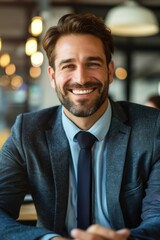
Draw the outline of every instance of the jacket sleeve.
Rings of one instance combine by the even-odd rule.
[[[19,223],[9,215],[5,212],[7,211],[0,210],[0,223],[1,221],[0,227],[0,231],[1,239],[6,240],[10,239],[11,240],[15,240],[19,239],[24,240],[28,239],[33,240],[39,239],[43,236],[50,233],[54,233],[44,228],[25,225]]]
[[[142,203],[142,210],[141,217],[142,221],[140,225],[137,228],[131,229],[131,233],[133,237],[133,239],[138,240],[143,240],[141,239],[148,240],[156,240],[160,239],[160,114],[159,114],[156,122],[155,123],[155,127],[150,131],[154,131],[152,159],[150,166],[146,166],[151,169],[149,173],[148,180],[145,187],[145,196]]]
[[[10,239],[11,240],[15,240],[19,239],[24,240],[28,239],[33,240],[38,239],[46,234],[53,233],[53,232],[42,227],[38,227],[23,225],[15,220],[18,218],[19,214],[20,207],[26,193],[29,192],[29,185],[27,181],[27,175],[25,169],[25,164],[24,160],[25,154],[23,150],[23,147],[21,143],[21,127],[22,129],[20,118],[19,118],[13,128],[12,133],[4,145],[0,153],[0,233],[1,239],[6,240]]]

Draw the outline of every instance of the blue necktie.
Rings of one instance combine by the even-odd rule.
[[[77,187],[78,191],[77,196],[77,218],[78,222],[77,226],[78,228],[85,229],[91,225],[92,219],[92,151],[92,147],[95,141],[96,141],[96,137],[90,133],[81,131],[76,135],[76,138],[79,144],[80,148],[80,152],[78,162],[78,182]]]

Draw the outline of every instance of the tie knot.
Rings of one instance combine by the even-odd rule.
[[[94,143],[97,139],[94,135],[88,132],[82,131],[81,131],[77,133],[76,138],[80,146],[80,148],[90,148],[92,147]]]

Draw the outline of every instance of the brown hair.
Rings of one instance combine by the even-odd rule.
[[[102,19],[90,13],[81,14],[77,14],[71,13],[63,16],[59,19],[57,26],[50,27],[46,33],[42,41],[43,47],[46,52],[50,66],[54,67],[55,53],[55,46],[57,41],[61,36],[71,34],[91,34],[101,39],[102,43],[103,43],[107,62],[108,63],[110,62],[112,57],[112,53],[114,52],[114,47],[113,40],[110,29],[108,29]]]

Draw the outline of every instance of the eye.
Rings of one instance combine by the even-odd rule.
[[[101,66],[102,65],[98,62],[89,62],[88,64],[87,62],[87,67],[92,68],[97,68]]]
[[[62,65],[62,69],[74,69],[75,67],[75,65],[73,64],[68,64],[63,66]]]

